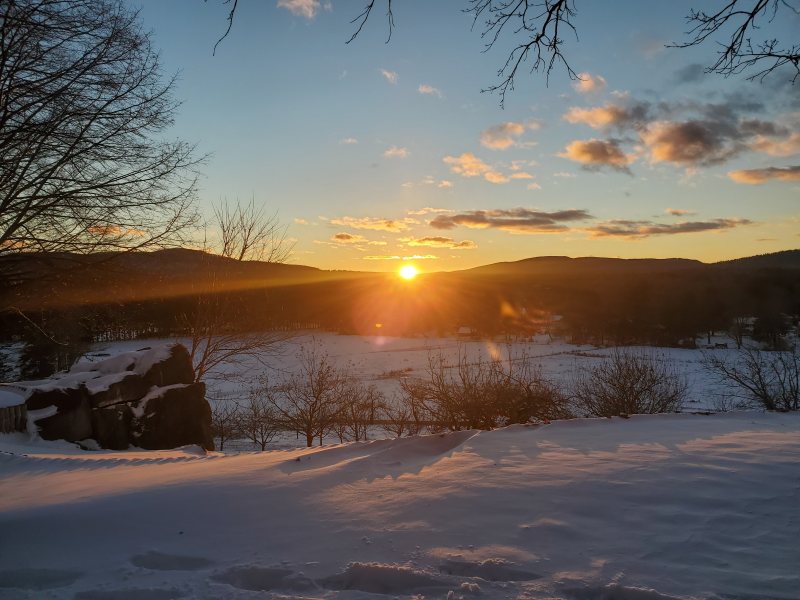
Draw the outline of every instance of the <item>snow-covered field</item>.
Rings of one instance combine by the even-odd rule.
[[[787,600],[800,598],[800,413],[731,412],[717,415],[680,414],[566,421],[481,432],[475,431],[300,449],[292,434],[268,452],[206,453],[195,446],[169,451],[83,451],[65,442],[44,442],[26,434],[0,434],[0,599],[163,600],[170,598],[318,598],[364,600],[392,597],[602,600]],[[335,362],[390,395],[398,388],[397,375],[422,375],[430,351],[454,358],[464,351],[473,359],[508,355],[506,345],[448,339],[368,338],[323,334],[294,338],[268,364],[271,377],[294,369],[300,349],[316,343]],[[526,352],[547,377],[568,383],[575,370],[600,361],[610,350],[553,344],[513,344],[512,357]],[[689,411],[713,406],[721,391],[702,367],[700,351],[661,349],[660,356],[677,364],[690,383]],[[228,365],[211,394],[237,396],[266,369],[262,364]],[[97,359],[162,342],[142,340],[94,347]]]
[[[752,413],[692,414],[578,420],[484,432],[473,431],[309,449],[226,455],[189,448],[155,452],[82,452],[62,443],[30,444],[22,434],[0,435],[0,597],[9,599],[148,600],[174,598],[319,598],[362,600],[390,597],[606,600],[663,600],[669,598],[728,600],[800,598],[800,517],[800,414]]]
[[[282,344],[279,354],[263,359],[267,366],[245,358],[241,364],[226,366],[219,374],[228,378],[210,383],[210,396],[239,395],[244,387],[257,380],[259,374],[266,373],[275,378],[296,368],[298,355],[301,349],[316,346],[328,355],[334,365],[348,369],[363,381],[373,384],[388,397],[399,390],[398,376],[423,376],[429,353],[442,354],[454,365],[460,352],[465,352],[470,360],[488,360],[493,357],[516,359],[524,355],[549,378],[567,385],[576,370],[596,363],[611,353],[612,349],[572,345],[556,339],[549,343],[512,342],[512,343],[464,340],[453,338],[404,338],[340,335],[328,333],[298,335]],[[671,348],[640,348],[656,357],[673,363],[678,371],[684,374],[689,384],[689,397],[686,410],[711,409],[722,392],[702,365],[702,351]],[[100,354],[111,355],[148,346],[172,342],[176,340],[138,340],[95,345],[93,351]],[[737,352],[730,349],[712,351],[719,355]]]

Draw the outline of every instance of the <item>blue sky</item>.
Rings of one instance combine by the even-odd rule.
[[[701,67],[713,61],[715,48],[670,49],[664,44],[684,39],[684,17],[697,2],[640,1],[578,4],[578,41],[567,38],[567,58],[584,81],[572,81],[557,67],[549,79],[523,71],[501,110],[498,96],[480,91],[497,81],[495,73],[507,56],[501,46],[482,54],[481,27],[460,11],[466,1],[395,1],[395,29],[389,44],[383,11],[374,13],[359,38],[346,45],[362,2],[299,0],[240,0],[233,28],[212,57],[213,45],[225,29],[227,8],[220,0],[140,0],[134,3],[160,51],[166,73],[181,72],[175,95],[183,102],[173,134],[198,143],[199,152],[211,154],[204,167],[200,193],[204,212],[222,198],[254,200],[279,216],[296,242],[292,261],[324,268],[390,270],[409,260],[424,270],[449,270],[540,255],[647,257],[687,257],[709,261],[800,247],[800,83],[791,87],[788,73],[777,73],[762,84],[702,74]],[[788,39],[800,29],[800,16],[791,16],[769,26],[768,35]]]

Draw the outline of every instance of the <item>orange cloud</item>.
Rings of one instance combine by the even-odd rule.
[[[587,141],[572,141],[559,156],[578,162],[585,166],[597,168],[606,166],[619,171],[629,173],[628,165],[634,161],[635,157],[625,154],[616,141],[610,140],[591,139]]]
[[[596,75],[592,76],[589,72],[585,72],[578,75],[579,80],[573,84],[574,89],[580,93],[594,93],[600,91],[606,87],[606,81],[602,76]]]
[[[331,224],[358,229],[393,232],[400,232],[408,230],[410,224],[418,222],[413,219],[404,219],[400,220],[376,218],[367,217],[359,218],[345,216],[329,220]]]
[[[504,150],[515,145],[518,139],[525,131],[525,126],[523,123],[511,122],[506,122],[501,124],[491,127],[480,134],[480,143],[485,147],[494,150]]]
[[[473,249],[478,247],[472,240],[455,241],[454,239],[440,236],[430,236],[421,238],[404,240],[408,246],[415,247],[423,246],[428,247],[446,248],[455,250],[466,249]]]
[[[476,177],[481,176],[487,181],[498,184],[505,183],[509,181],[507,177],[470,152],[466,152],[457,157],[449,156],[444,157],[443,161],[451,166],[452,171],[464,177]]]
[[[800,181],[800,165],[796,166],[780,167],[772,167],[757,169],[730,171],[728,175],[732,180],[738,183],[754,185],[766,183],[771,180],[788,181]]]

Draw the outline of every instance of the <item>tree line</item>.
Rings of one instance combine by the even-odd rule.
[[[544,375],[524,351],[515,351],[510,347],[493,357],[470,357],[463,346],[451,360],[441,353],[429,353],[426,366],[418,375],[399,374],[399,392],[389,399],[373,385],[357,379],[348,369],[335,366],[328,355],[317,346],[303,348],[297,358],[297,370],[275,381],[264,375],[245,392],[212,399],[212,423],[221,451],[233,440],[246,439],[262,451],[282,432],[294,433],[310,447],[332,436],[340,442],[368,440],[378,429],[392,437],[473,429],[486,430],[516,424],[534,424],[579,417],[607,417],[678,412],[684,409],[690,385],[675,363],[662,353],[648,350],[615,349],[589,366],[576,367],[569,380],[558,382]],[[704,367],[736,401],[723,408],[757,407],[772,410],[800,410],[800,349],[795,348],[771,353],[750,349],[722,356],[709,352],[704,355]]]

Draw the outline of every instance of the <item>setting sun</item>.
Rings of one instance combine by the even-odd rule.
[[[401,267],[399,271],[399,275],[404,279],[409,280],[415,278],[419,271],[414,266],[409,264],[410,265],[405,265]]]

